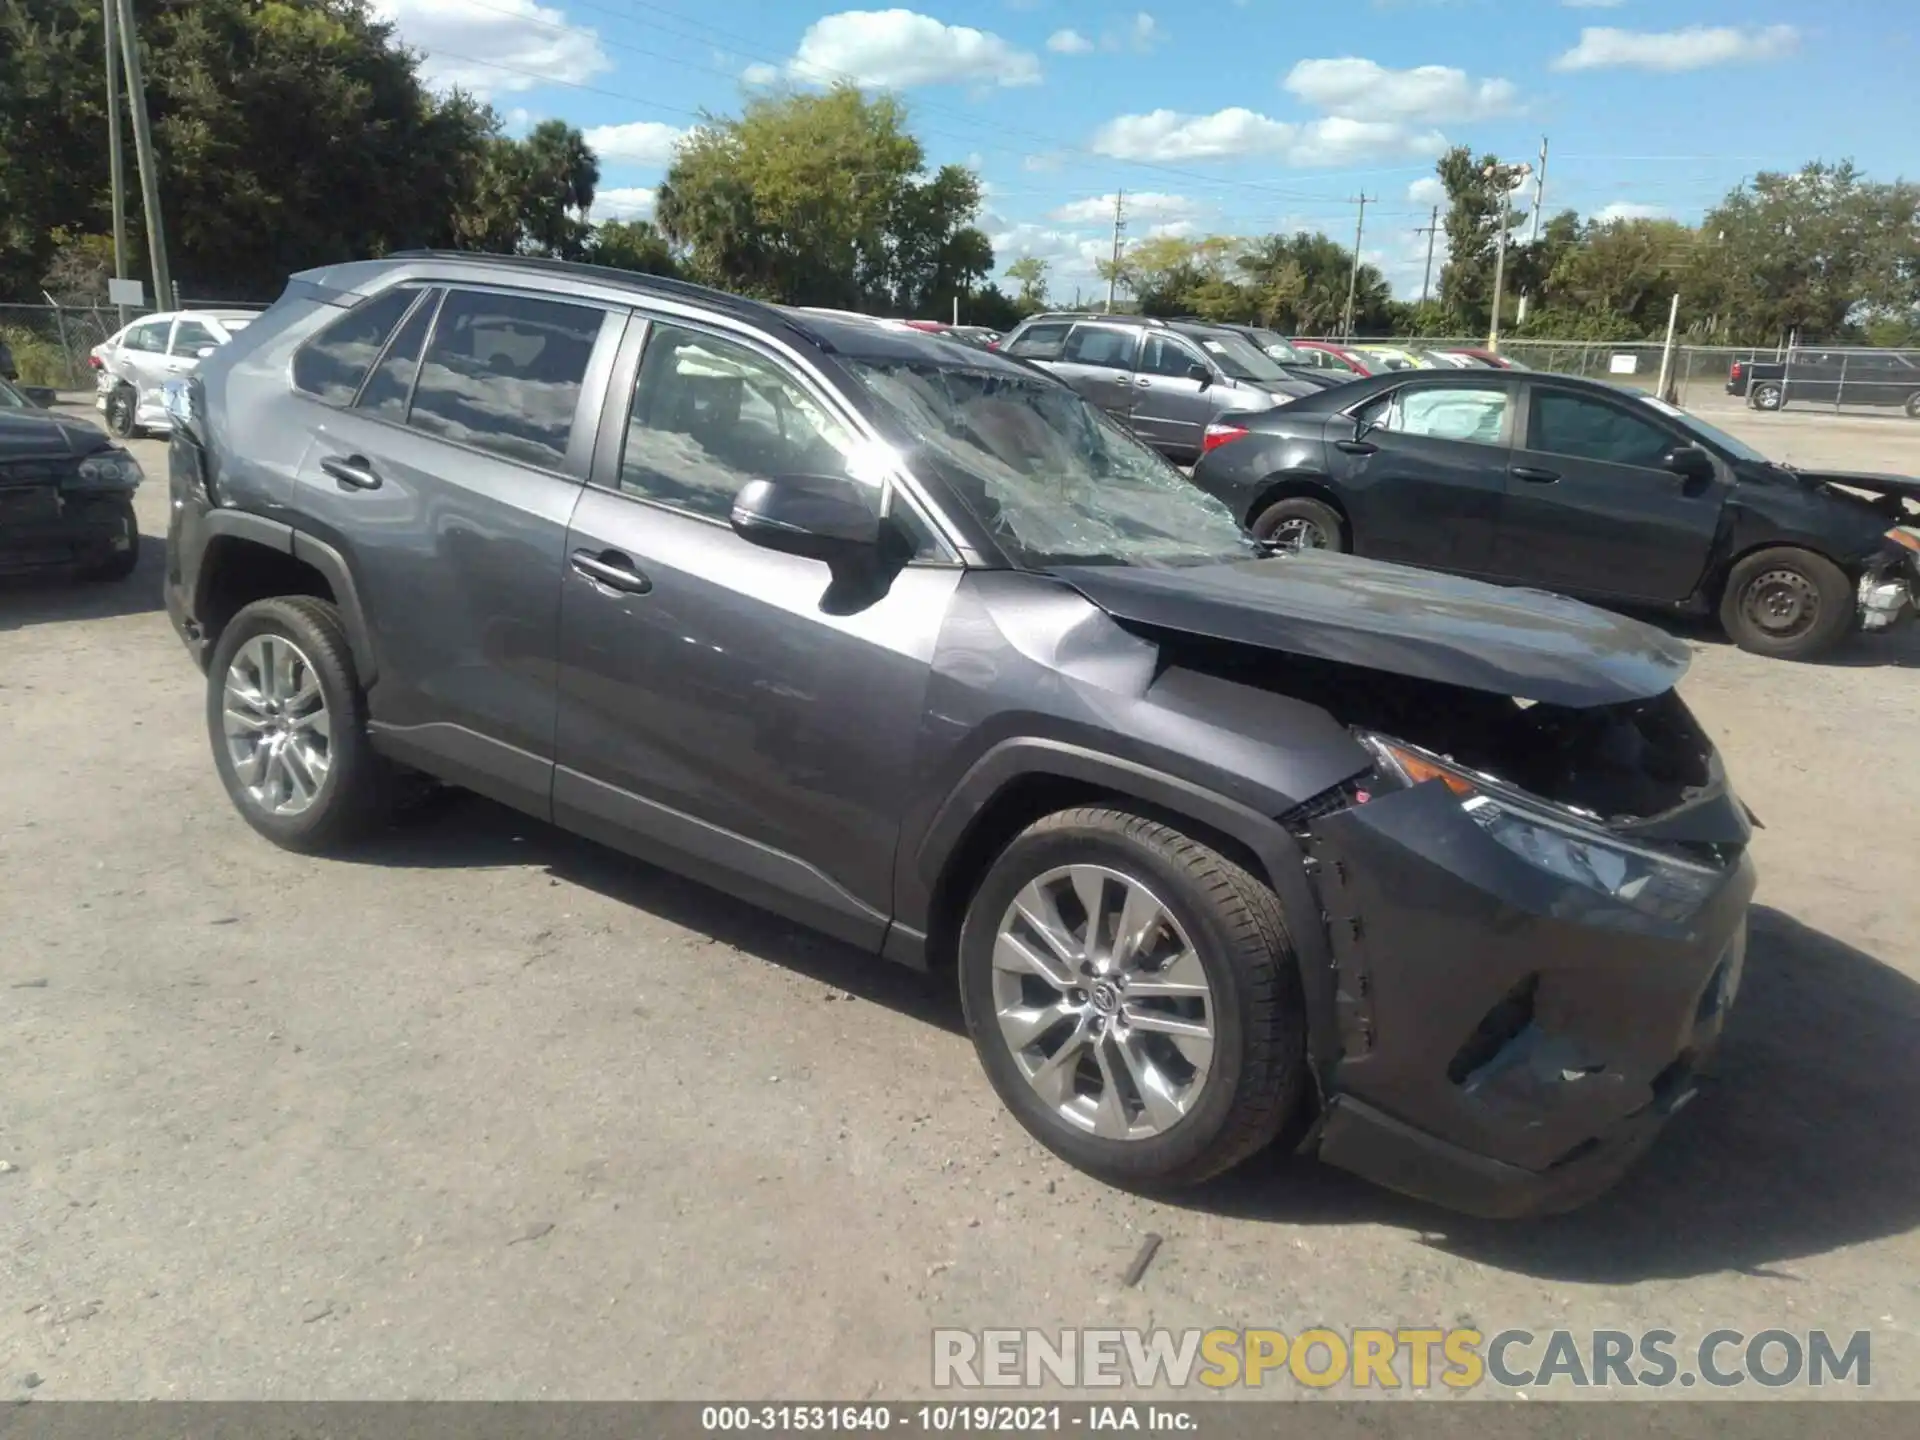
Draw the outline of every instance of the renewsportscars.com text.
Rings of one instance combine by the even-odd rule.
[[[1752,1333],[1720,1328],[1689,1340],[1672,1331],[1477,1330],[1436,1328],[1243,1330],[1034,1329],[936,1330],[933,1335],[932,1384],[939,1389],[1087,1388],[1179,1389],[1196,1385],[1217,1390],[1291,1384],[1320,1390],[1467,1390],[1491,1384],[1505,1389],[1810,1387],[1871,1385],[1871,1333],[1770,1329]]]

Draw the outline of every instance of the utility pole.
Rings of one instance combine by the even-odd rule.
[[[1542,215],[1549,148],[1548,137],[1543,136],[1539,158],[1539,166],[1535,174],[1534,196],[1528,244],[1530,248],[1538,243]],[[1517,320],[1523,323],[1527,317],[1530,295],[1523,292],[1519,301]]]
[[[1106,309],[1108,314],[1112,314],[1115,308],[1117,284],[1120,267],[1123,234],[1125,229],[1124,214],[1124,190],[1116,190],[1114,201],[1114,214],[1111,265]]]
[[[109,158],[115,279],[127,280],[127,249],[123,150],[120,127],[120,87],[117,14],[118,0],[103,0]],[[119,327],[124,328],[129,318],[126,305],[116,306]]]
[[[1356,232],[1347,299],[1343,316],[1343,338],[1351,338],[1353,327],[1358,275],[1361,264],[1361,251],[1364,233],[1364,216],[1366,206],[1378,198],[1366,196],[1364,192],[1350,200],[1358,206]]]
[[[131,0],[117,0],[120,42],[125,68],[152,276],[157,309],[171,309],[177,304],[168,267],[157,170],[154,156],[137,37]]]
[[[1512,213],[1510,202],[1514,181],[1531,175],[1533,166],[1527,164],[1509,165],[1494,160],[1482,171],[1495,191],[1496,209],[1497,253],[1488,344],[1487,348],[1497,354],[1504,296],[1504,273]]]
[[[1433,207],[1429,226],[1416,229],[1414,233],[1427,235],[1428,240],[1425,273],[1420,303],[1423,310],[1429,300],[1437,234],[1441,228],[1439,224],[1439,206]]]

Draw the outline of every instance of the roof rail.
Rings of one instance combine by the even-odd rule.
[[[1129,312],[1114,312],[1084,309],[1044,310],[1025,317],[1025,320],[1054,319],[1082,319],[1127,322],[1150,326],[1165,327],[1168,323],[1164,318]]]

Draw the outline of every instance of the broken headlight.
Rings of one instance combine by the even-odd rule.
[[[1651,916],[1675,923],[1686,920],[1718,885],[1723,873],[1717,868],[1667,850],[1630,841],[1606,828],[1596,816],[1554,803],[1390,737],[1363,733],[1358,737],[1375,758],[1382,773],[1409,787],[1436,779],[1459,798],[1463,811],[1495,841],[1532,865],[1560,879],[1611,898]]]
[[[129,452],[116,448],[96,452],[81,461],[77,471],[80,486],[118,487],[136,485],[143,479],[143,473],[137,461]]]

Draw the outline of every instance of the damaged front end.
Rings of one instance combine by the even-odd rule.
[[[1920,531],[1903,526],[1888,532],[1881,550],[1864,568],[1858,586],[1858,619],[1862,632],[1872,633],[1890,630],[1913,618],[1920,605]]]
[[[1310,860],[1333,951],[1339,1055],[1326,1077],[1326,1107],[1316,1137],[1321,1158],[1382,1184],[1472,1213],[1507,1216],[1573,1207],[1609,1185],[1693,1093],[1739,986],[1754,877],[1746,852],[1752,820],[1731,790],[1713,748],[1676,694],[1577,710],[1383,676],[1345,710],[1375,763],[1371,771],[1304,807],[1288,821]]]

